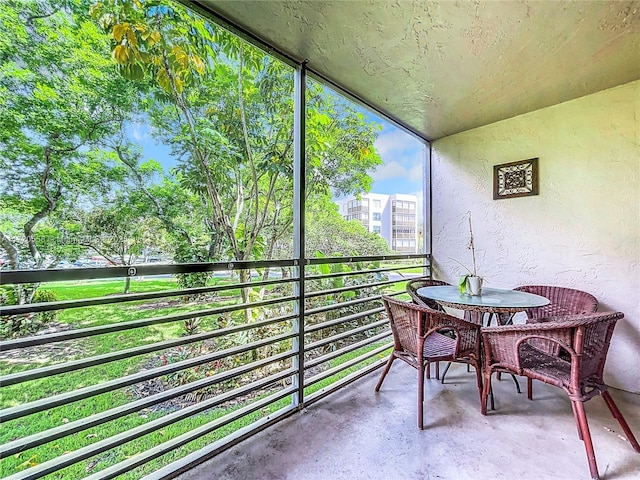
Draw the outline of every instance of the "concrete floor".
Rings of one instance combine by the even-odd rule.
[[[180,480],[212,479],[241,480],[332,480],[495,479],[513,480],[590,479],[584,445],[578,438],[570,404],[565,394],[559,389],[534,381],[534,401],[527,401],[525,393],[517,394],[512,380],[507,376],[493,381],[496,398],[496,410],[481,416],[474,374],[467,372],[464,365],[453,364],[443,385],[434,379],[425,382],[425,430],[417,429],[415,370],[398,361],[394,365],[379,393],[373,392],[380,370],[317,402],[306,409],[261,432],[180,476]],[[599,396],[587,402],[586,407],[601,479],[640,479],[640,454],[634,452]],[[612,390],[612,395],[636,435],[640,440],[640,396]]]

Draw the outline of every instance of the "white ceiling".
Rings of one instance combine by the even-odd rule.
[[[390,0],[236,1],[202,0],[202,5],[296,60],[308,59],[309,67],[424,137],[432,140],[586,95],[640,78],[640,1],[440,1]]]

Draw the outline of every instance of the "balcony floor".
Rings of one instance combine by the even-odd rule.
[[[481,416],[474,374],[467,372],[464,365],[453,364],[443,385],[434,379],[425,381],[425,430],[417,429],[415,371],[398,360],[387,377],[380,392],[373,392],[380,370],[313,404],[304,411],[293,415],[178,477],[182,480],[208,479],[289,480],[464,479],[590,479],[587,460],[583,444],[578,438],[570,404],[563,391],[534,381],[534,401],[527,401],[525,379],[519,379],[524,393],[517,394],[512,380],[504,374],[501,382],[494,379],[496,410]],[[599,396],[585,403],[601,479],[640,479],[640,454],[635,453]],[[640,439],[640,396],[618,391],[611,391],[636,436]]]

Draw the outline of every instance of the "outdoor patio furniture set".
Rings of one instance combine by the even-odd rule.
[[[514,290],[541,296],[549,300],[545,306],[525,309],[527,320],[521,324],[483,326],[482,316],[466,314],[464,319],[446,313],[441,303],[422,295],[425,287],[445,287],[447,283],[429,279],[419,279],[408,282],[406,289],[414,302],[405,302],[383,294],[382,299],[389,319],[394,341],[393,350],[374,390],[379,391],[394,359],[400,359],[418,370],[418,428],[423,428],[424,377],[429,378],[430,363],[436,363],[436,378],[439,378],[438,362],[443,361],[463,363],[475,367],[482,415],[486,415],[488,398],[492,399],[491,378],[494,372],[506,372],[527,378],[528,399],[532,401],[532,379],[562,388],[567,394],[571,403],[579,437],[584,442],[592,479],[600,478],[583,403],[597,395],[602,396],[612,414],[616,418],[634,450],[640,453],[640,446],[611,396],[603,379],[603,371],[609,346],[616,322],[625,316],[620,312],[597,312],[597,299],[588,293],[573,289],[553,286],[522,286]]]

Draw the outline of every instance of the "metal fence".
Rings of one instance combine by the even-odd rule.
[[[310,259],[302,266],[295,260],[168,265],[151,265],[36,271],[2,271],[0,285],[39,283],[41,287],[67,291],[66,300],[0,307],[1,321],[28,321],[54,311],[58,317],[37,334],[0,341],[0,395],[3,407],[0,411],[0,472],[8,479],[65,478],[170,478],[383,365],[390,345],[390,334],[379,294],[402,294],[408,270],[420,267],[423,275],[429,272],[429,255],[399,255],[380,257]],[[176,276],[204,272],[211,275],[206,287],[177,288]],[[133,279],[135,293],[117,294],[116,289],[126,276]],[[247,281],[239,282],[239,273],[245,271]]]

